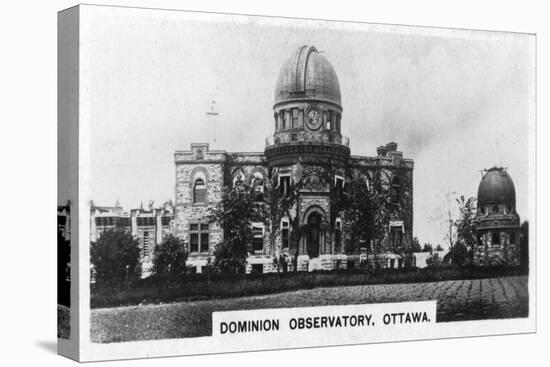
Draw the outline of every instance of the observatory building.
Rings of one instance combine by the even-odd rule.
[[[413,160],[405,158],[394,141],[378,147],[373,157],[351,155],[349,139],[341,133],[345,124],[341,90],[336,72],[327,59],[312,46],[303,46],[294,51],[282,67],[276,82],[272,117],[266,119],[273,127],[273,137],[267,140],[264,152],[228,152],[224,150],[210,150],[207,143],[193,143],[190,150],[175,151],[176,180],[175,185],[175,207],[176,235],[187,243],[189,255],[187,264],[200,272],[213,261],[213,249],[223,241],[223,230],[216,224],[208,220],[209,210],[217,206],[222,198],[222,190],[244,183],[255,188],[259,203],[263,200],[263,193],[267,188],[279,190],[283,199],[293,190],[298,190],[290,210],[275,223],[251,223],[253,235],[246,271],[265,272],[277,271],[273,259],[287,258],[290,270],[306,271],[353,267],[364,261],[370,261],[381,267],[404,267],[403,249],[411,244],[413,223]],[[380,223],[381,232],[356,235],[337,204],[338,195],[346,190],[351,181],[361,179],[374,190],[378,187],[389,195],[375,216]],[[298,238],[292,235],[293,230],[302,233]]]
[[[477,236],[477,244],[474,249],[474,265],[520,265],[519,249],[520,233],[520,218],[516,211],[516,196],[514,184],[509,174],[504,168],[495,166],[485,172],[479,185],[477,199],[477,212],[475,220],[475,228]]]

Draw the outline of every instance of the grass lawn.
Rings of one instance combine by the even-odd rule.
[[[512,276],[507,277],[399,284],[358,285],[308,289],[260,296],[182,302],[165,304],[93,309],[91,315],[91,341],[103,343],[142,340],[195,337],[212,335],[212,311],[221,311],[272,308],[299,307],[429,300],[437,300],[437,322],[524,317],[528,317],[528,303],[527,276]]]

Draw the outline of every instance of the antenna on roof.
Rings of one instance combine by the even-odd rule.
[[[219,114],[215,109],[215,105],[216,101],[212,99],[210,107],[210,110],[206,112],[206,114],[210,119],[211,117],[212,125],[212,148],[215,149],[216,143],[216,130],[215,126],[216,118]]]

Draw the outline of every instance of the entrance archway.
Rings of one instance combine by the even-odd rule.
[[[319,256],[320,243],[321,231],[321,217],[318,212],[314,212],[309,215],[307,222],[308,228],[306,242],[307,240],[307,253],[310,258],[315,258]]]

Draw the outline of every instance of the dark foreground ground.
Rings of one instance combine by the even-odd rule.
[[[245,310],[250,309],[317,306],[431,300],[437,300],[437,322],[528,317],[528,296],[527,275],[497,278],[400,284],[366,285],[309,289],[268,295],[215,300],[184,302],[167,304],[95,309],[91,311],[91,341],[104,343],[141,340],[194,337],[211,335],[211,315],[213,311]]]

